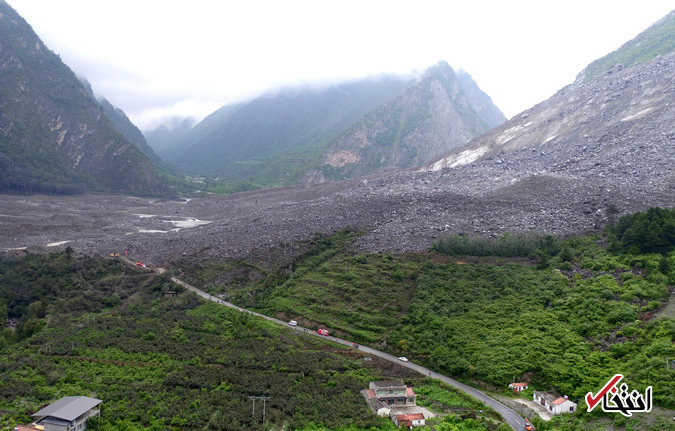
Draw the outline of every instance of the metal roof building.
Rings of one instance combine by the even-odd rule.
[[[46,431],[80,431],[86,429],[86,421],[89,417],[101,415],[98,407],[103,401],[85,396],[66,396],[31,415],[33,417],[39,418],[34,424],[44,426]]]

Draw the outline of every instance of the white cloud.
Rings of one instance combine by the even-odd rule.
[[[283,85],[305,82],[327,81],[386,72],[402,72],[425,68],[441,60],[466,70],[508,117],[545,99],[572,80],[586,64],[618,47],[670,11],[672,1],[572,1],[563,2],[513,1],[458,2],[454,1],[308,1],[218,1],[120,0],[113,2],[82,0],[9,0],[52,50],[58,52],[66,63],[91,82],[93,89],[121,108],[142,128],[151,127],[163,116],[182,115],[194,109],[194,116],[203,116],[205,110]]]

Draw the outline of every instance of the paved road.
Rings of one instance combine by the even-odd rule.
[[[445,383],[460,390],[477,399],[497,411],[513,429],[518,431],[523,430],[526,423],[524,418],[503,404],[487,395],[481,391],[451,378],[414,363],[401,361],[394,356],[367,346],[362,346],[349,341],[330,336],[323,336],[310,329],[299,326],[293,326],[294,330],[354,348],[374,356],[397,363],[401,366],[407,367],[429,377],[441,380]],[[288,326],[287,322],[243,308],[207,293],[175,277],[171,277],[172,281],[203,298],[223,305],[267,320],[284,326]],[[160,274],[166,271],[162,268],[152,268]],[[125,258],[126,263],[136,264]]]

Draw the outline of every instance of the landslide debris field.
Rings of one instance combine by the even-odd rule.
[[[316,233],[331,234],[348,226],[365,232],[354,245],[358,251],[385,252],[424,251],[435,241],[449,234],[460,233],[494,236],[507,232],[542,232],[562,235],[599,229],[604,226],[607,207],[612,203],[623,213],[638,211],[654,206],[671,207],[675,205],[675,196],[669,187],[649,190],[628,184],[609,184],[594,180],[545,175],[529,176],[504,182],[500,180],[500,172],[481,164],[436,172],[410,172],[340,183],[270,189],[227,196],[210,196],[182,201],[164,201],[145,198],[96,195],[72,196],[0,196],[0,253],[46,252],[71,246],[78,251],[104,254],[128,251],[131,258],[159,266],[188,255],[198,259],[247,259],[252,262],[268,263],[295,249],[292,245],[311,239]]]
[[[675,53],[627,68],[612,70],[589,83],[576,83],[562,89],[558,94],[472,142],[458,152],[480,151],[480,160],[471,164],[430,172],[403,171],[341,182],[268,189],[222,197],[212,195],[179,202],[119,196],[0,196],[0,254],[48,251],[69,246],[79,251],[106,254],[128,250],[131,257],[158,266],[182,259],[246,259],[253,263],[281,262],[303,248],[298,246],[318,233],[331,234],[349,227],[365,232],[354,244],[356,251],[402,252],[427,250],[434,241],[451,234],[498,236],[506,232],[533,232],[568,235],[604,228],[608,208],[618,208],[620,215],[656,206],[675,207],[675,101]]]

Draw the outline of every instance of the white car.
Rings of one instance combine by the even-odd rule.
[[[293,320],[292,320],[287,323],[291,326],[297,326],[297,321]]]
[[[408,362],[408,359],[406,357],[402,356],[397,358],[399,359],[399,360],[404,362]]]

